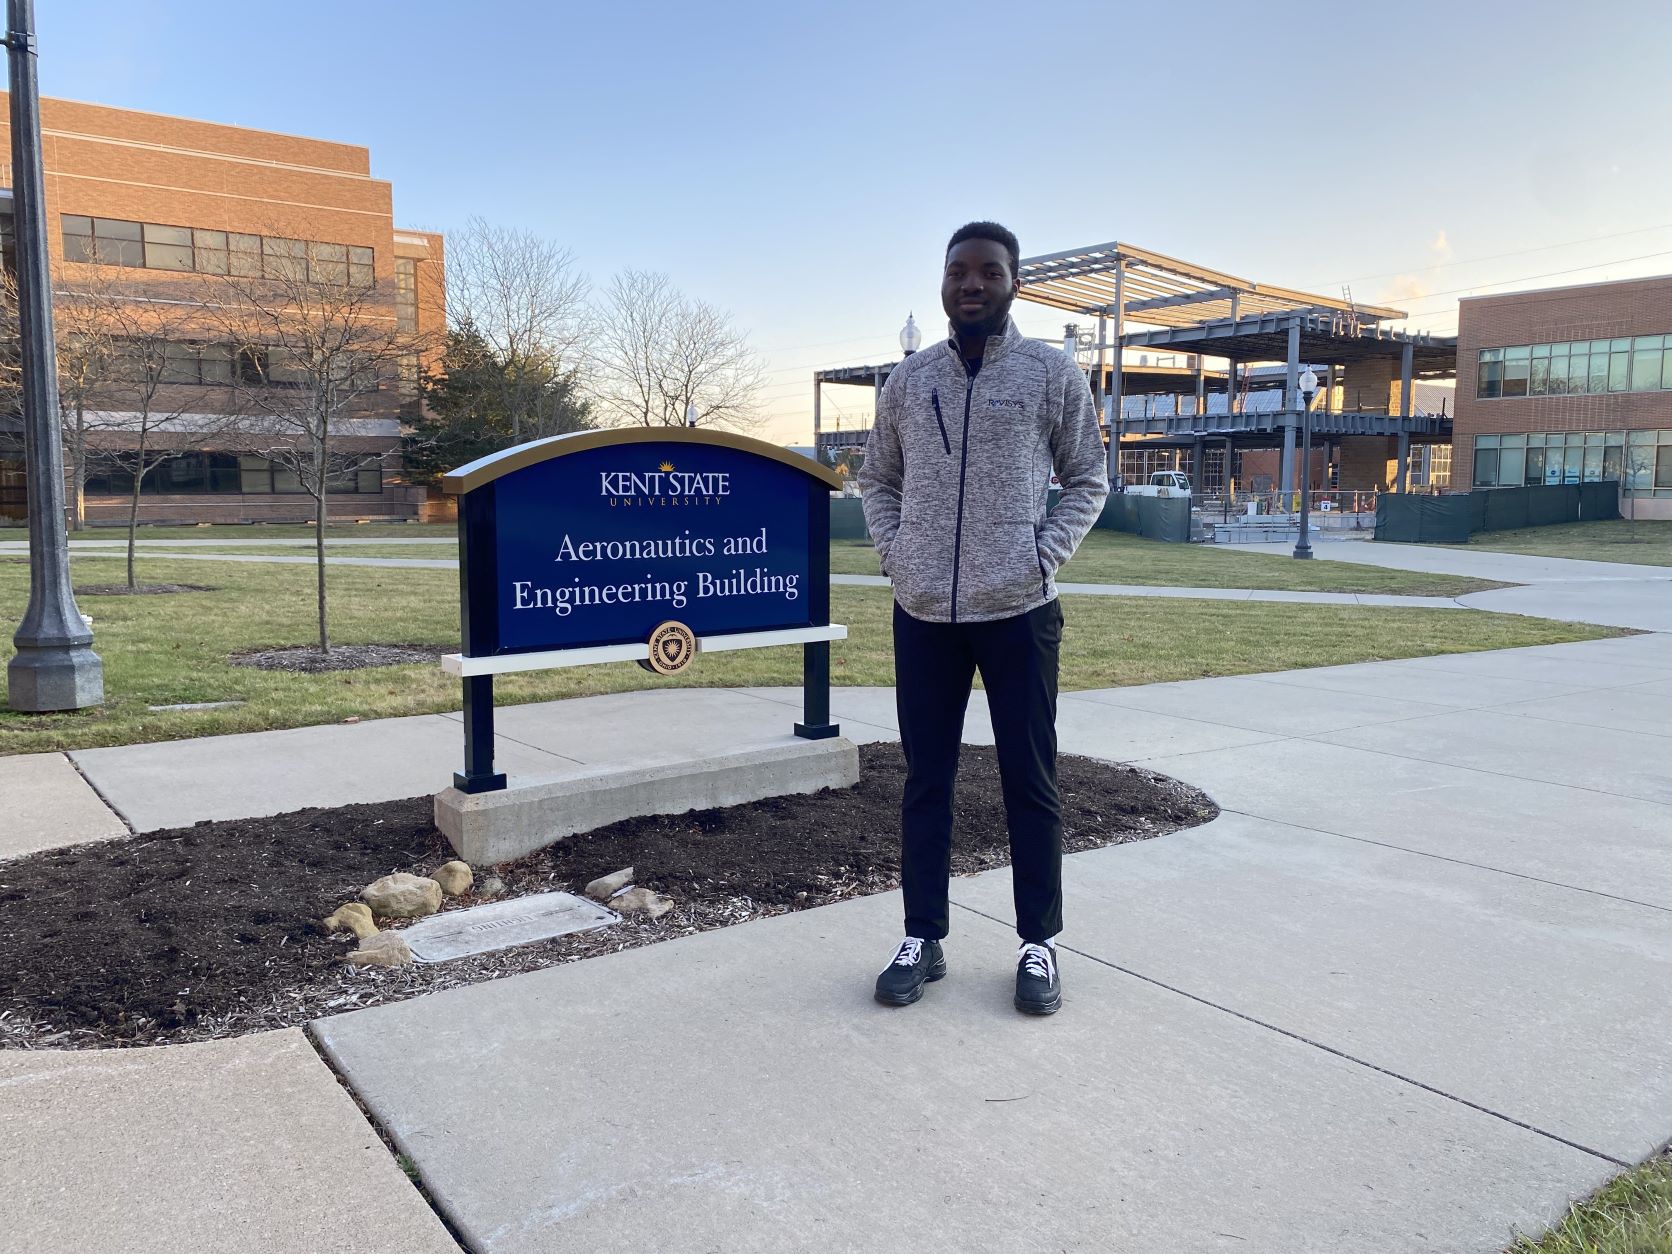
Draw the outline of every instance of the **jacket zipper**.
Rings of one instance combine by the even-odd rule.
[[[960,477],[955,530],[954,557],[951,588],[950,622],[958,622],[958,594],[961,559],[961,539],[967,469],[967,457],[974,376],[970,374],[967,379],[960,458]]]
[[[932,402],[943,443],[945,453],[950,456],[950,446],[947,431],[945,427],[938,395],[938,388],[932,388],[931,395]]]

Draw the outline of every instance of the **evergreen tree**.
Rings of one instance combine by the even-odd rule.
[[[439,368],[423,380],[424,405],[407,438],[404,461],[409,476],[416,482],[432,482],[448,470],[515,444],[592,428],[589,404],[580,392],[575,373],[548,359],[527,357],[508,363],[471,324],[467,323],[449,331]]]

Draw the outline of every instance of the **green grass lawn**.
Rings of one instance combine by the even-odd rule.
[[[1672,566],[1672,521],[1648,520],[1634,522],[1624,519],[1573,523],[1473,534],[1468,543],[1470,548],[1509,553],[1621,563]]]
[[[1672,1157],[1663,1154],[1609,1182],[1592,1197],[1574,1205],[1562,1220],[1539,1238],[1522,1237],[1506,1254],[1672,1254]]]
[[[1060,581],[1179,587],[1232,587],[1277,590],[1441,596],[1449,597],[1506,585],[1481,580],[1363,566],[1340,562],[1297,562],[1286,553],[1254,554],[1216,549],[1212,546],[1163,543],[1100,528],[1089,533],[1077,554],[1057,575]],[[869,541],[835,541],[832,546],[832,572],[852,574],[878,574],[880,569]]]
[[[248,648],[308,644],[312,638],[312,567],[184,562],[147,557],[140,566],[143,581],[212,584],[215,591],[146,597],[84,596],[80,608],[94,619],[95,647],[105,662],[107,705],[92,711],[37,716],[0,711],[0,754],[78,748],[458,709],[459,685],[431,663],[308,676],[231,666],[227,654]],[[1073,596],[1064,602],[1070,625],[1063,652],[1063,688],[1081,689],[1566,641],[1621,634],[1607,629],[1480,612]],[[337,641],[457,645],[457,576],[451,571],[336,567],[330,571],[332,632]],[[784,648],[721,653],[699,659],[678,682],[659,679],[628,663],[502,677],[495,688],[503,704],[679,684],[694,686],[795,685],[801,678],[800,651]],[[888,589],[836,587],[832,591],[832,618],[849,626],[851,638],[833,646],[832,674],[839,685],[885,685],[893,682]],[[25,603],[27,567],[19,558],[0,559],[0,622],[18,622]],[[122,558],[83,553],[71,559],[77,584],[119,581]],[[153,712],[148,705],[240,700],[238,708]],[[9,631],[0,642],[0,664],[11,655]]]

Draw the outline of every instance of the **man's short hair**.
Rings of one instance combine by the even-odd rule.
[[[966,224],[954,232],[947,245],[947,254],[959,243],[972,239],[981,239],[998,243],[1006,249],[1010,262],[1012,279],[1018,276],[1020,257],[1018,240],[1010,230],[1000,224],[990,221],[977,221]]]

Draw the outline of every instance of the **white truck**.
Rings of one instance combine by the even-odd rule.
[[[1191,485],[1188,475],[1178,471],[1158,471],[1151,474],[1148,484],[1128,484],[1123,491],[1129,495],[1164,497],[1182,497],[1189,498],[1191,494]]]

